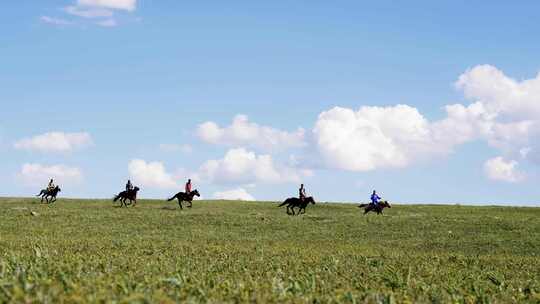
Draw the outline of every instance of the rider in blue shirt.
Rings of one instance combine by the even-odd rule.
[[[375,190],[374,190],[371,196],[371,202],[373,205],[377,205],[379,204],[379,200],[382,198],[378,196]]]

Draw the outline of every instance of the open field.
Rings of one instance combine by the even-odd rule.
[[[363,216],[355,205],[337,204],[309,205],[306,215],[291,217],[272,203],[196,201],[192,209],[179,210],[175,203],[142,200],[135,208],[115,208],[109,200],[60,200],[53,205],[39,205],[35,199],[0,199],[0,302],[95,302],[104,300],[122,302],[298,302],[390,303],[395,302],[445,302],[485,303],[540,302],[540,208],[440,206],[394,206],[382,216],[373,215]]]

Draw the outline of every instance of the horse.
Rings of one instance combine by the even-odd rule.
[[[47,203],[47,204],[55,202],[58,192],[61,192],[61,190],[59,186],[58,185],[51,189],[42,189],[40,193],[37,195],[35,196],[41,196],[41,202],[42,204],[44,199],[45,199]],[[48,197],[51,197],[51,201],[49,201]]]
[[[194,196],[200,197],[200,193],[195,189],[189,193],[181,192],[179,192],[172,197],[168,199],[167,200],[167,201],[171,201],[178,198],[178,202],[181,209],[183,209],[182,202],[188,202],[189,204],[188,208],[192,208],[192,203]]]
[[[289,214],[290,216],[292,210],[292,215],[297,215],[306,213],[306,208],[309,203],[314,204],[315,204],[315,201],[313,197],[305,197],[304,200],[298,199],[300,198],[292,197],[294,198],[289,198],[287,199],[281,204],[277,207],[283,207],[281,206],[287,205],[287,214]],[[299,208],[298,213],[295,214],[294,210],[295,206]]]
[[[113,200],[114,203],[120,199],[120,207],[124,206],[128,207],[126,206],[133,204],[133,208],[136,204],[136,202],[137,192],[141,189],[137,187],[134,187],[134,189],[128,191],[128,190],[120,192]],[[129,204],[126,203],[126,200],[129,200]]]
[[[379,215],[383,213],[384,208],[391,208],[391,205],[387,202],[389,201],[382,201],[375,205],[371,203],[367,204],[361,204],[357,207],[362,208],[364,208],[364,215],[370,212],[371,211],[375,212]]]

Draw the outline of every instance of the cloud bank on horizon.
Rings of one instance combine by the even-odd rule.
[[[335,107],[321,113],[316,119],[311,132],[306,132],[303,128],[290,132],[270,126],[264,126],[249,121],[248,117],[240,114],[233,118],[231,125],[223,127],[212,121],[205,122],[196,127],[196,134],[201,141],[210,145],[222,145],[231,147],[221,159],[211,159],[201,164],[197,170],[181,173],[192,177],[199,182],[234,186],[238,188],[214,193],[214,198],[253,200],[253,196],[243,189],[250,185],[284,183],[297,184],[317,174],[317,169],[311,168],[299,161],[284,163],[277,163],[271,154],[260,154],[247,148],[266,152],[285,153],[293,148],[298,153],[315,150],[319,165],[326,170],[339,170],[362,172],[391,168],[398,169],[412,166],[416,163],[444,157],[453,152],[459,145],[473,141],[484,141],[500,155],[486,160],[482,165],[486,178],[499,182],[518,183],[527,179],[527,173],[520,171],[520,163],[528,161],[539,152],[540,116],[540,75],[533,79],[516,81],[491,65],[478,65],[460,75],[455,85],[471,103],[467,104],[452,104],[445,107],[446,117],[437,121],[428,121],[416,107],[401,104],[385,107],[363,106],[356,110],[342,107]],[[46,153],[71,152],[93,145],[92,137],[88,132],[70,133],[55,131],[19,140],[12,145],[16,149]],[[168,172],[163,162],[132,159],[128,166],[129,175],[136,183],[149,188],[174,189],[182,186],[177,182],[181,175]],[[32,185],[51,176],[63,182],[79,181],[83,178],[81,169],[61,165],[24,164],[18,176]],[[192,149],[190,145],[160,145],[160,149],[191,153]],[[131,7],[126,1],[125,8]]]
[[[500,155],[486,160],[483,166],[486,178],[501,182],[517,183],[525,180],[527,175],[519,169],[520,163],[532,160],[532,155],[539,153],[537,144],[540,132],[540,77],[519,82],[505,75],[495,67],[488,65],[479,65],[468,70],[459,77],[455,85],[472,102],[468,104],[452,104],[445,107],[446,117],[437,121],[428,121],[417,108],[402,104],[384,107],[362,106],[357,110],[340,107],[335,107],[321,113],[315,121],[313,129],[308,134],[301,128],[293,132],[284,131],[271,126],[262,126],[252,122],[244,115],[237,115],[229,126],[221,127],[216,122],[208,121],[197,126],[197,136],[206,144],[239,147],[228,150],[222,159],[205,161],[197,171],[191,173],[197,181],[230,185],[247,185],[265,183],[298,183],[316,174],[316,170],[297,164],[277,164],[270,154],[259,155],[244,148],[249,146],[262,151],[276,151],[301,148],[301,152],[316,148],[318,159],[323,168],[329,169],[362,172],[391,168],[399,169],[408,167],[420,162],[428,162],[432,159],[443,158],[457,149],[459,145],[474,141],[484,141]],[[142,168],[132,176],[146,186],[174,187],[173,178],[163,178],[168,175],[161,164],[157,171],[154,167]],[[238,197],[249,198],[248,194]],[[242,194],[249,193],[243,189]],[[217,195],[221,198],[229,196]]]

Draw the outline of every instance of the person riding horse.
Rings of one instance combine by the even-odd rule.
[[[128,192],[132,190],[133,190],[133,186],[130,180],[128,179],[127,183],[125,189],[126,187],[126,192]]]
[[[195,196],[200,197],[200,194],[196,188],[195,190],[187,192],[179,192],[167,200],[167,201],[171,201],[177,198],[180,208],[183,209],[182,202],[187,202],[190,204],[186,207],[191,208],[192,206],[192,202]],[[187,184],[186,186],[186,190],[188,190]]]
[[[304,201],[306,197],[306,192],[304,187],[304,183],[303,185],[302,183],[299,189],[299,197],[300,201]]]
[[[361,204],[357,207],[362,208],[364,208],[364,214],[366,214],[372,211],[376,212],[378,214],[382,214],[384,208],[391,208],[391,205],[386,201],[381,201],[380,203],[381,198],[377,194],[375,190],[374,190],[370,198],[371,202],[368,204]]]
[[[53,179],[51,178],[46,189],[49,191],[52,191],[55,187]]]
[[[185,193],[187,194],[191,193],[192,189],[192,186],[191,179],[188,179],[188,181],[185,185]]]
[[[38,195],[35,196],[41,196],[41,203],[45,199],[47,203],[51,203],[55,202],[58,194],[61,190],[59,186],[57,184],[56,186],[52,185],[53,187],[54,188],[49,188],[49,186],[51,186],[52,179],[51,181],[46,189],[42,189]],[[50,198],[51,200],[48,199]]]
[[[120,200],[120,207],[124,206],[128,207],[128,203],[126,203],[126,200],[129,200],[129,205],[133,204],[133,208],[136,205],[137,201],[137,194],[140,189],[141,188],[135,187],[134,187],[130,190],[128,190],[120,192],[119,194],[114,197],[113,202]],[[126,187],[127,189],[127,184]]]
[[[379,200],[382,198],[378,196],[375,190],[373,190],[373,192],[371,196],[371,204],[374,204],[372,205],[377,206],[379,204]]]

